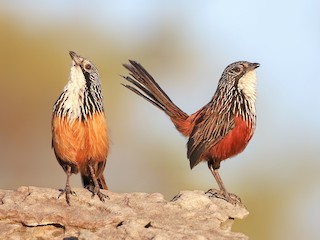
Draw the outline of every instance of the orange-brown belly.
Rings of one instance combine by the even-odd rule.
[[[105,117],[103,113],[96,113],[86,121],[75,120],[72,124],[68,121],[67,117],[61,118],[54,116],[52,122],[52,142],[55,153],[61,165],[65,162],[73,164],[78,168],[75,172],[79,171],[87,175],[88,168],[87,167],[88,163],[98,164],[96,175],[98,176],[103,172],[109,148],[107,133],[107,127]]]
[[[206,155],[206,159],[212,158],[219,163],[224,160],[238,154],[244,150],[251,138],[253,134],[254,130],[250,123],[243,121],[242,117],[239,116],[235,118],[235,127],[218,143],[209,150]]]

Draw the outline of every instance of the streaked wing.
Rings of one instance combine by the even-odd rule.
[[[220,114],[216,112],[213,112],[211,108],[207,107],[200,110],[203,111],[202,116],[198,118],[194,128],[189,138],[187,145],[188,150],[187,155],[190,161],[191,168],[197,165],[202,159],[203,154],[206,149],[210,149],[214,146],[230,132],[235,126],[235,122],[233,118],[229,119],[227,114]]]

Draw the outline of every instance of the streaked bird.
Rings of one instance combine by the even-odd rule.
[[[60,96],[55,103],[53,108],[52,123],[52,145],[56,157],[59,163],[67,175],[65,189],[60,193],[59,197],[65,193],[67,203],[70,204],[70,194],[74,194],[70,186],[70,175],[80,172],[82,180],[83,186],[92,192],[92,196],[97,195],[101,201],[108,197],[99,190],[102,189],[108,189],[103,174],[109,149],[108,132],[104,109],[102,89],[99,74],[97,69],[91,61],[78,55],[71,50],[69,53],[72,59],[69,80]]]
[[[129,64],[122,65],[130,72],[130,76],[123,77],[132,84],[122,84],[126,87],[151,103],[168,115],[178,131],[185,136],[189,137],[187,145],[187,156],[190,162],[191,169],[201,162],[205,161],[219,186],[220,191],[214,193],[216,196],[221,197],[232,203],[236,203],[241,201],[237,196],[228,192],[227,191],[219,174],[220,162],[243,152],[254,133],[256,125],[256,112],[255,108],[256,94],[256,68],[260,66],[258,63],[252,63],[245,61],[234,62],[226,67],[222,74],[216,91],[209,103],[193,114],[189,115],[176,106],[149,73],[140,64],[133,60],[129,60]]]

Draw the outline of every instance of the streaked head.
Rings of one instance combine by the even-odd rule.
[[[226,67],[222,75],[222,79],[220,80],[226,80],[231,81],[237,83],[242,78],[247,76],[248,74],[252,76],[254,73],[255,75],[255,69],[259,67],[261,65],[258,63],[252,63],[245,61],[239,61],[231,64]]]
[[[87,84],[89,88],[89,86],[93,83],[97,83],[98,82],[100,84],[99,74],[97,69],[92,62],[78,55],[75,52],[71,51],[69,53],[71,57],[72,61],[72,64],[70,72],[70,80],[73,81],[77,81],[80,83]]]
[[[103,105],[103,99],[102,90],[98,70],[91,61],[78,55],[75,52],[71,51],[69,53],[72,59],[72,63],[70,71],[70,75],[69,80],[65,87],[63,92],[59,98],[56,102],[54,106],[54,111],[57,115],[62,117],[66,115],[71,122],[72,122],[76,119],[86,120],[90,116],[96,112],[101,112],[104,110]]]
[[[261,65],[258,63],[252,63],[245,61],[239,61],[231,64],[226,67],[223,73],[219,82],[219,85],[224,85],[226,84],[231,86],[229,87],[235,87],[240,91],[248,98],[253,100],[254,101],[255,100],[256,84],[256,73],[255,69],[259,67]]]

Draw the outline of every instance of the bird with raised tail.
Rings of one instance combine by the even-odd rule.
[[[232,194],[227,191],[219,174],[220,163],[225,160],[242,152],[246,147],[254,133],[256,124],[256,112],[255,108],[256,94],[256,70],[260,65],[257,63],[252,63],[245,61],[234,62],[226,67],[222,74],[216,91],[209,103],[193,114],[189,115],[176,106],[148,72],[140,64],[130,59],[128,64],[123,65],[130,72],[130,76],[123,77],[132,84],[122,84],[126,87],[151,103],[168,115],[178,131],[185,136],[189,137],[187,145],[187,156],[190,162],[191,169],[201,162],[205,161],[219,186],[220,191],[211,191],[215,196],[223,198],[232,203],[241,202],[240,198]]]

